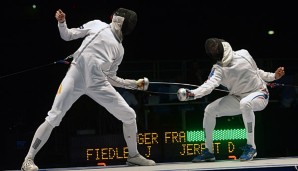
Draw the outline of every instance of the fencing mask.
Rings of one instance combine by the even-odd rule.
[[[222,61],[220,60],[224,57],[223,56],[224,51],[222,43],[224,40],[216,38],[210,38],[206,40],[205,44],[205,48],[206,54],[214,60],[217,61]]]
[[[121,29],[123,35],[127,35],[131,33],[134,29],[136,25],[137,21],[137,14],[133,11],[128,9],[122,8],[120,8],[116,10],[114,14],[115,16],[119,16],[124,17],[124,19]]]
[[[210,38],[206,40],[205,45],[205,50],[208,56],[212,59],[217,63],[223,66],[227,66],[230,62],[232,59],[233,50],[232,49],[229,43],[222,39],[214,38]]]

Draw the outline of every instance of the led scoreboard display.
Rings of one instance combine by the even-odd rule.
[[[191,161],[193,157],[201,153],[205,147],[204,142],[204,135],[203,131],[165,131],[163,132],[143,132],[139,133],[137,139],[139,152],[144,156],[148,158],[153,159],[157,162],[168,162]],[[72,137],[69,148],[71,164],[75,166],[113,165],[125,164],[128,154],[128,150],[122,134],[117,135],[89,136],[80,136]],[[245,129],[228,129],[226,130],[215,130],[213,135],[214,143],[213,148],[217,159],[236,159],[243,152],[238,148],[246,143],[246,136]]]

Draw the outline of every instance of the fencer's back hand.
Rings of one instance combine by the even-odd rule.
[[[194,93],[190,90],[185,88],[180,88],[177,93],[177,98],[178,96],[179,101],[185,101],[194,100],[195,98],[195,97]]]
[[[66,15],[65,14],[61,9],[58,9],[55,14],[55,18],[56,18],[58,22],[63,23],[65,20]]]
[[[285,74],[284,67],[280,67],[276,69],[275,74],[275,78],[276,80],[279,79]]]
[[[147,90],[149,85],[149,79],[145,77],[141,79],[139,79],[136,81],[137,89],[140,90]]]

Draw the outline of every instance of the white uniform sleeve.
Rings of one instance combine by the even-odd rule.
[[[263,80],[267,82],[270,82],[275,80],[275,73],[267,72],[266,72],[263,70],[258,68],[256,63],[252,57],[247,50],[243,50],[240,52],[245,53],[246,53],[246,57],[249,59],[252,64],[254,69],[256,69],[257,73],[261,78]]]
[[[63,40],[68,41],[76,39],[85,37],[88,33],[90,29],[95,23],[96,22],[92,21],[86,23],[78,28],[73,28],[69,29],[67,26],[66,21],[62,23],[59,23],[58,21],[58,27],[60,35]]]
[[[212,69],[212,70],[209,75],[208,80],[199,87],[193,90],[194,96],[195,94],[195,99],[200,98],[209,94],[217,87],[220,85],[222,77],[222,73],[221,70],[218,65],[214,65]]]
[[[258,69],[257,71],[259,76],[265,81],[267,82],[271,82],[275,80],[275,73],[267,72],[263,71],[262,69]]]
[[[108,80],[113,86],[118,87],[129,89],[137,89],[137,87],[136,80],[130,79],[124,79],[117,76],[112,76],[114,77],[108,77]]]
[[[110,68],[109,71],[106,72],[104,71],[107,76],[108,80],[113,86],[118,87],[129,89],[137,89],[137,84],[136,80],[130,79],[124,79],[117,76],[117,71],[120,64],[123,58],[117,58],[113,63]]]

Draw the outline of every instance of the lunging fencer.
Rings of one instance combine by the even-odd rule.
[[[254,112],[263,110],[267,106],[269,99],[269,94],[266,82],[271,82],[280,78],[285,74],[284,67],[278,67],[274,73],[268,72],[258,68],[256,63],[248,51],[244,49],[234,51],[229,43],[223,39],[215,38],[208,38],[205,43],[205,48],[207,55],[213,59],[215,63],[212,68],[207,80],[199,87],[191,90],[184,88],[180,88],[177,93],[178,99],[182,101],[192,100],[200,98],[209,94],[217,87],[221,85],[225,86],[229,90],[229,94],[212,102],[205,108],[203,122],[203,128],[205,135],[205,147],[200,155],[196,156],[191,162],[215,161],[215,156],[213,150],[213,132],[215,128],[217,117],[232,116],[241,114],[242,116],[247,136],[247,144],[242,148],[243,152],[239,159],[242,161],[247,161],[252,160],[257,154],[257,150],[255,142],[255,116]]]
[[[58,22],[58,28],[62,39],[66,41],[70,41],[75,39],[84,38],[83,42],[76,52],[72,55],[73,57],[70,67],[61,83],[56,95],[51,109],[49,110],[44,122],[39,126],[35,133],[29,150],[22,165],[21,170],[26,171],[37,171],[38,169],[34,162],[35,156],[47,141],[54,127],[58,126],[67,112],[75,101],[81,96],[85,94],[104,107],[113,115],[123,123],[123,130],[124,138],[128,147],[129,154],[127,160],[127,165],[139,165],[146,166],[155,165],[154,161],[146,158],[139,154],[137,147],[137,134],[136,113],[126,102],[120,94],[115,90],[113,86],[131,89],[146,90],[149,83],[148,79],[144,78],[136,80],[132,79],[124,79],[117,76],[117,70],[123,59],[124,53],[124,48],[122,42],[125,36],[131,33],[135,28],[137,21],[137,14],[131,10],[123,8],[119,8],[113,14],[111,23],[106,23],[99,20],[93,20],[88,22],[77,28],[68,28],[66,22],[66,14],[60,9],[56,11],[55,16]]]

